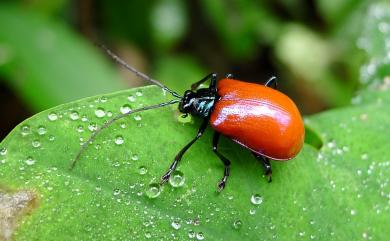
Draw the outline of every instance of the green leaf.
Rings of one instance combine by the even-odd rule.
[[[26,9],[12,5],[0,4],[0,74],[6,77],[9,85],[17,91],[31,108],[37,111],[46,109],[53,106],[84,97],[122,89],[126,86],[112,68],[108,65],[108,61],[98,54],[98,50],[92,47],[66,27],[63,23],[45,18]]]
[[[241,240],[387,240],[389,222],[389,168],[390,144],[388,134],[390,123],[388,112],[390,99],[382,97],[380,102],[375,96],[389,96],[389,90],[385,88],[368,90],[364,104],[333,110],[307,118],[306,122],[310,135],[300,154],[293,160],[286,162],[273,162],[273,182],[268,184],[260,165],[248,151],[226,139],[222,139],[219,150],[232,160],[232,169],[226,189],[220,195],[216,191],[216,185],[223,174],[223,165],[211,150],[211,133],[210,129],[187,153],[180,164],[176,179],[160,189],[157,183],[178,151],[195,136],[199,123],[195,121],[179,121],[174,106],[147,111],[121,120],[103,130],[85,151],[74,169],[69,171],[69,165],[91,133],[108,119],[129,108],[135,108],[165,101],[170,98],[156,87],[144,87],[86,99],[62,105],[38,114],[19,125],[0,143],[0,187],[3,191],[0,198],[0,212],[11,209],[11,218],[0,216],[0,223],[10,224],[16,219],[23,220],[13,227],[15,240],[53,240],[88,239],[105,240],[109,239],[144,240],[170,239]],[[390,14],[390,7],[381,6]],[[379,70],[377,77],[384,72]],[[185,179],[181,186],[181,178]]]

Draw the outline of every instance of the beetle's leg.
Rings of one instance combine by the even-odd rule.
[[[273,76],[268,80],[267,81],[264,85],[268,87],[271,87],[272,84],[274,86],[271,88],[277,89],[277,84],[278,80],[277,82],[277,77]]]
[[[253,152],[252,153],[260,162],[264,168],[265,172],[265,174],[268,178],[268,182],[271,182],[272,180],[272,170],[271,165],[269,159],[269,158],[263,156],[257,153]]]
[[[215,73],[211,73],[209,74],[202,79],[191,85],[191,90],[193,91],[197,89],[201,84],[205,82],[209,79],[211,78],[211,82],[210,87],[212,84],[214,78],[216,82],[216,80],[217,74]]]
[[[227,179],[230,174],[230,162],[228,159],[218,152],[217,147],[218,149],[218,145],[220,134],[221,133],[215,132],[213,138],[213,144],[212,149],[213,151],[219,158],[223,163],[224,165],[224,175],[220,182],[219,182],[217,186],[219,192],[223,190],[227,181]]]
[[[234,79],[234,75],[230,73],[229,73],[227,74],[226,74],[225,78],[230,79]]]
[[[161,177],[161,184],[162,184],[168,181],[173,171],[175,171],[176,168],[178,164],[182,158],[184,154],[191,146],[193,144],[201,137],[207,127],[209,120],[205,118],[195,138],[191,141],[185,146],[184,146],[176,156],[173,162],[170,166],[168,171]]]

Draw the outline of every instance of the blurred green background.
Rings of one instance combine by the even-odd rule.
[[[359,47],[365,43],[358,39],[361,29],[363,16],[372,1],[356,0],[276,0],[272,1],[228,0],[149,0],[117,1],[87,0],[81,1],[59,0],[32,0],[6,1],[2,0],[0,4],[0,135],[1,139],[18,123],[37,112],[73,100],[89,96],[147,84],[113,63],[95,44],[104,44],[132,65],[180,92],[210,72],[217,72],[222,76],[230,72],[239,80],[262,83],[275,74],[279,78],[279,88],[295,100],[303,114],[315,113],[325,109],[349,104],[355,90],[364,83],[359,82],[359,68],[364,59]]]

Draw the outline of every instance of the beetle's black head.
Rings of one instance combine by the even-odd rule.
[[[195,97],[196,99],[196,93],[190,90],[186,90],[188,91],[185,91],[184,95],[179,104],[178,108],[180,112],[185,113],[191,113],[192,109],[192,104],[194,100]]]

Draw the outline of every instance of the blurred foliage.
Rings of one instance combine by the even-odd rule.
[[[347,104],[360,83],[358,82],[359,66],[363,61],[362,54],[358,47],[358,37],[361,32],[363,15],[373,1],[349,0],[327,1],[278,0],[272,1],[230,0],[201,1],[191,0],[112,1],[19,0],[0,2],[0,79],[2,86],[8,86],[7,91],[11,90],[24,101],[25,107],[16,106],[12,108],[27,108],[33,113],[58,104],[83,97],[140,85],[130,73],[126,77],[127,81],[121,80],[114,70],[118,69],[102,51],[92,45],[96,43],[105,44],[132,64],[154,77],[160,79],[174,89],[182,91],[193,82],[212,71],[220,74],[233,73],[237,79],[261,83],[276,74],[280,81],[280,88],[295,100],[303,113],[313,113],[328,108]]]

